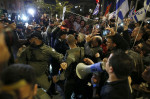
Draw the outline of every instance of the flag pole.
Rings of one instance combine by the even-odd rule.
[[[142,20],[142,22],[139,28],[138,34],[137,34],[133,44],[132,49],[134,46],[136,41],[139,34],[140,30],[141,29],[144,22],[144,20]],[[147,7],[146,12],[144,18],[145,20],[146,16],[146,15],[150,6],[150,3]]]
[[[139,0],[137,0],[135,6],[135,11],[137,8]]]
[[[133,6],[133,2],[135,1],[131,0],[130,9],[131,10]]]
[[[118,12],[117,9],[115,13],[117,14],[116,21],[116,25],[115,32],[117,32],[118,24]],[[116,2],[117,4],[117,1]]]
[[[118,14],[117,12],[116,24],[115,32],[117,32],[118,24]]]

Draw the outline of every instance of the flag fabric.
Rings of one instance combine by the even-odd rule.
[[[64,20],[66,9],[66,5],[64,8],[63,6],[63,11],[62,20]]]
[[[149,5],[150,4],[150,0],[144,0],[146,1],[146,5]]]
[[[116,5],[116,13],[118,16],[118,23],[120,23],[123,19],[129,10],[128,1],[129,0],[117,0]]]
[[[144,8],[149,11],[150,11],[150,0],[145,0],[144,3]],[[147,9],[147,8],[149,4],[149,9]]]
[[[133,10],[136,8],[133,7],[130,11],[128,17],[128,18],[132,18],[132,16],[133,16],[135,11]]]
[[[108,19],[111,20],[109,19],[115,18],[116,14],[116,11],[115,11],[111,13],[110,12]]]
[[[134,20],[134,22],[136,22],[144,20],[146,15],[146,9],[144,8],[139,9],[137,12],[136,10],[135,14],[130,18]]]
[[[105,15],[104,15],[105,17],[108,13],[112,4],[112,3],[108,5],[106,9]]]
[[[99,12],[99,8],[100,4],[98,2],[97,5],[93,13],[93,15],[97,15]]]

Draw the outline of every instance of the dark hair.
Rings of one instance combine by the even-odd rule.
[[[115,74],[117,77],[117,78],[122,79],[127,78],[130,74],[132,71],[134,64],[133,66],[134,62],[133,61],[124,51],[120,50],[117,50],[112,53],[113,55],[112,56],[109,60],[109,66],[112,66],[113,69]]]
[[[129,47],[129,46],[126,40],[118,34],[114,34],[116,35],[108,36],[106,37],[110,39],[111,39],[113,43],[117,44],[116,45],[116,49],[120,49],[125,51],[130,48]]]
[[[96,38],[95,39],[98,44],[99,47],[102,43],[102,40],[100,36],[95,36]]]
[[[82,21],[84,21],[84,28],[86,26],[86,22],[87,21],[81,20],[80,23],[80,25]]]
[[[142,43],[143,47],[140,49],[146,53],[143,53],[147,55],[149,53],[150,49],[150,47],[144,42]]]
[[[143,25],[142,22],[143,21],[139,21],[137,22],[140,26],[142,24],[142,28],[145,24],[145,22],[143,22]]]
[[[34,85],[36,81],[36,75],[34,70],[31,66],[23,64],[14,64],[12,65],[7,68],[2,72],[1,79],[4,85],[8,85],[18,82],[16,81],[24,80],[28,83],[32,85]]]
[[[58,34],[56,35],[59,37],[65,34],[67,34],[67,31],[63,30],[59,30]]]

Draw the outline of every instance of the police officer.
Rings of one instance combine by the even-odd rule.
[[[20,64],[21,63],[28,64],[32,66],[35,70],[37,76],[37,80],[36,78],[38,84],[43,88],[47,90],[50,86],[52,84],[48,81],[48,77],[46,73],[48,70],[48,66],[49,58],[52,57],[56,59],[57,59],[60,63],[63,57],[63,55],[58,53],[52,48],[44,44],[42,40],[42,36],[41,33],[34,33],[30,36],[32,37],[29,39],[30,44],[22,53],[18,60]]]

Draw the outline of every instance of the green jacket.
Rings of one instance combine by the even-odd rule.
[[[58,53],[59,52],[57,52],[52,48],[44,44],[42,46],[37,48],[32,48],[34,47],[28,46],[25,50],[25,52],[24,50],[18,60],[20,62],[18,63],[28,64],[30,65],[35,69],[37,76],[40,76],[46,72],[50,58],[51,57],[52,57],[58,60],[58,62],[62,63],[61,62],[63,58],[63,55]]]
[[[82,47],[78,47],[73,49],[67,50],[66,54],[67,53],[68,54],[66,58],[66,63],[67,61],[68,66],[65,72],[65,77],[69,79],[72,78],[74,78],[75,74],[76,76],[75,68],[76,70],[76,65],[83,60],[84,56],[84,48]]]

